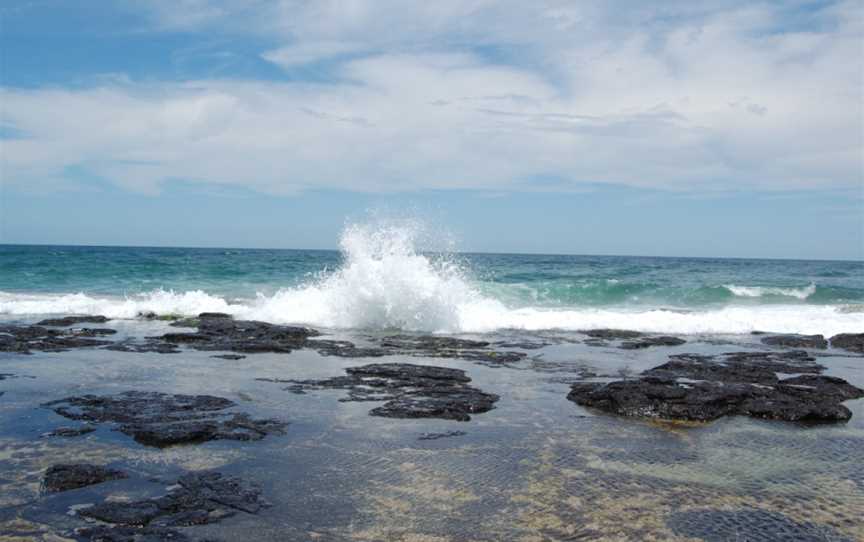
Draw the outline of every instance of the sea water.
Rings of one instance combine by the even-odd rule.
[[[787,333],[832,334],[864,329],[864,262],[518,254],[473,254],[424,250],[423,229],[414,222],[351,224],[342,232],[339,251],[200,248],[101,247],[0,245],[0,319],[53,314],[102,314],[112,318],[132,318],[149,313],[179,316],[214,311],[276,323],[299,323],[335,329],[393,329],[448,333],[554,329],[569,330],[608,327],[667,333],[748,333],[756,330]]]

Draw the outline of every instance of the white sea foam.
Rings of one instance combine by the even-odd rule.
[[[732,306],[716,309],[687,312],[657,309],[651,310],[573,307],[567,308],[509,307],[497,299],[482,295],[459,265],[447,257],[434,257],[416,250],[418,228],[411,223],[397,222],[388,224],[357,225],[346,228],[341,240],[344,262],[337,270],[300,287],[281,290],[274,295],[242,300],[229,300],[200,291],[177,292],[158,290],[144,294],[124,297],[92,296],[81,293],[64,295],[0,293],[0,314],[26,317],[53,314],[100,314],[113,318],[134,318],[143,311],[161,314],[196,315],[201,312],[225,312],[240,318],[263,320],[275,323],[299,323],[328,328],[396,329],[435,332],[487,332],[503,329],[543,330],[548,329],[573,330],[596,328],[623,328],[651,332],[687,334],[708,333],[748,333],[753,330],[830,335],[864,330],[864,313],[823,305],[790,305]],[[796,294],[779,294],[804,299],[815,287],[803,289],[782,289]],[[737,295],[755,295],[756,287],[727,286],[738,289]],[[757,288],[762,296],[772,288]]]
[[[789,297],[804,300],[815,293],[816,289],[816,285],[812,283],[805,287],[798,288],[766,287],[749,286],[725,285],[723,287],[730,291],[733,295],[741,297],[753,297],[776,296]]]

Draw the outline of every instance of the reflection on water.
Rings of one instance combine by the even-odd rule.
[[[629,352],[562,341],[550,346],[525,350],[532,357],[511,367],[491,367],[458,360],[385,358],[465,369],[479,389],[502,396],[494,411],[474,416],[471,422],[374,418],[366,413],[378,403],[344,403],[339,389],[295,394],[254,378],[324,378],[344,374],[344,367],[370,360],[327,358],[312,352],[250,355],[242,361],[214,359],[205,351],[169,355],[84,351],[27,356],[1,355],[2,372],[34,377],[3,380],[0,401],[0,540],[60,540],[82,522],[69,509],[107,499],[136,499],[161,493],[183,471],[216,469],[260,483],[271,506],[257,515],[238,514],[219,523],[182,529],[192,539],[212,537],[224,540],[496,541],[595,540],[864,540],[864,400],[847,403],[854,416],[848,424],[814,427],[730,417],[707,425],[664,424],[617,418],[587,411],[566,400],[567,382],[591,374],[603,377],[637,372],[662,362],[671,349]],[[39,406],[44,401],[81,393],[116,393],[130,389],[211,394],[230,398],[251,414],[291,421],[287,434],[249,443],[219,441],[164,449],[146,448],[107,427],[77,438],[48,438],[40,435],[68,422]],[[120,467],[133,474],[129,479],[47,496],[38,491],[43,469],[60,462],[89,462]],[[864,386],[864,365],[860,357],[819,357],[830,373]],[[680,346],[673,351],[713,353],[743,348],[705,342]],[[441,438],[420,438],[438,432]]]

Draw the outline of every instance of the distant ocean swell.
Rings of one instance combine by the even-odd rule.
[[[347,227],[341,239],[342,261],[336,270],[322,274],[300,285],[253,297],[236,297],[199,290],[175,291],[159,289],[125,296],[115,295],[0,292],[0,315],[10,318],[64,313],[102,314],[112,318],[135,318],[144,313],[185,316],[207,311],[226,312],[238,317],[281,323],[298,323],[330,328],[383,329],[459,333],[478,333],[506,329],[531,330],[576,330],[605,327],[683,334],[738,334],[759,330],[775,332],[832,334],[864,331],[864,292],[854,288],[808,284],[797,286],[755,286],[729,283],[714,286],[674,287],[653,282],[618,279],[573,278],[552,273],[504,274],[491,281],[477,281],[458,259],[417,252],[416,229],[403,225],[359,225]]]

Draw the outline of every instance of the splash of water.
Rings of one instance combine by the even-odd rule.
[[[281,291],[272,297],[260,297],[248,314],[273,321],[296,321],[338,328],[397,329],[417,331],[460,331],[463,313],[475,304],[489,305],[503,311],[505,307],[496,301],[483,298],[470,283],[462,266],[451,256],[424,253],[418,250],[419,240],[426,232],[421,223],[410,220],[391,221],[349,225],[344,231],[340,242],[344,263],[338,270],[310,285]]]
[[[83,294],[16,294],[0,292],[0,315],[102,314],[111,318],[134,318],[142,312],[193,316],[201,312],[225,312],[241,318],[281,323],[297,323],[329,328],[362,329],[393,329],[428,332],[488,332],[502,329],[543,330],[579,330],[606,327],[672,333],[747,333],[755,329],[791,333],[824,333],[860,332],[864,324],[864,315],[859,306],[779,305],[733,306],[700,311],[672,311],[655,308],[646,310],[634,307],[538,306],[537,300],[506,306],[496,296],[482,295],[464,267],[453,256],[420,251],[429,240],[428,230],[417,220],[378,220],[346,226],[341,237],[342,263],[336,270],[319,276],[299,287],[284,289],[271,296],[258,295],[256,299],[228,300],[200,291],[175,292],[162,290],[126,297],[93,297]],[[802,300],[813,294],[814,286],[798,289],[725,286],[739,297],[785,296]]]

